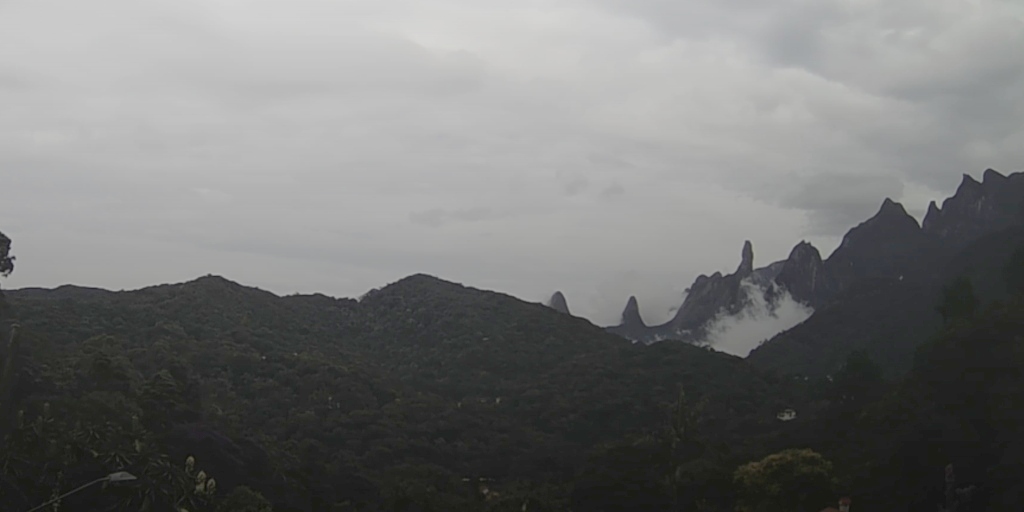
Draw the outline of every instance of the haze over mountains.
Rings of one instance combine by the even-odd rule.
[[[934,288],[953,276],[946,263],[963,248],[986,235],[1020,224],[1024,214],[1019,199],[1024,196],[1024,173],[1003,174],[988,168],[979,181],[965,173],[955,193],[941,202],[932,201],[921,224],[899,203],[885,197],[875,215],[849,230],[838,247],[826,258],[808,241],[797,242],[786,259],[759,266],[752,242],[743,241],[735,271],[699,275],[688,288],[679,287],[683,298],[667,322],[652,325],[641,316],[640,303],[635,296],[626,297],[619,323],[606,326],[608,331],[631,340],[648,344],[670,339],[709,346],[734,355],[744,356],[768,341],[769,347],[759,352],[758,358],[771,351],[773,337],[800,336],[803,329],[814,329],[801,324],[851,290],[895,280],[900,290],[894,297],[917,285],[921,289],[903,298],[934,292]],[[64,297],[88,297],[111,293],[95,288],[63,287],[54,291]],[[562,313],[572,314],[571,299],[558,290],[544,303]],[[15,296],[31,296],[46,290],[24,289],[15,291]],[[916,306],[922,318],[929,315],[929,305]]]
[[[866,509],[931,511],[944,466],[952,461],[979,498],[1008,511],[1024,491],[1024,445],[1017,434],[1024,428],[1021,333],[1024,328],[1024,174],[987,173],[981,182],[966,178],[958,191],[918,225],[899,204],[885,199],[875,215],[849,231],[840,246],[825,259],[810,243],[798,242],[786,260],[757,267],[753,244],[743,242],[735,271],[699,277],[673,319],[658,327],[644,324],[636,299],[628,299],[621,324],[608,329],[571,315],[571,302],[558,293],[550,306],[417,273],[351,299],[316,294],[281,296],[215,276],[121,292],[73,286],[5,290],[0,299],[3,324],[18,323],[0,350],[0,428],[8,432],[0,472],[0,495],[25,510],[67,483],[126,467],[146,476],[134,487],[82,495],[67,507],[136,511],[133,500],[175,500],[180,495],[206,505],[258,497],[282,512],[447,510],[452,512],[694,510],[729,512],[745,501],[771,500],[773,486],[736,478],[766,461],[799,459],[828,478],[801,485],[782,502],[810,501],[815,509],[851,493]],[[703,339],[719,349],[739,352],[755,330],[801,312],[807,319],[773,336],[743,359],[693,344]],[[194,496],[196,474],[166,463],[194,455],[225,492]],[[634,336],[667,335],[652,344],[630,342],[619,334],[628,327]],[[159,491],[170,478],[180,489]]]

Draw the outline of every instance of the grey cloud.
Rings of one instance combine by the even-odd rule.
[[[756,299],[738,314],[733,316],[720,315],[713,319],[708,328],[710,334],[708,342],[717,350],[745,357],[762,343],[777,334],[793,327],[807,319],[814,312],[809,308],[797,302],[786,291],[772,308],[763,301],[763,292],[758,294],[756,286],[750,296]]]
[[[920,210],[933,195],[952,192],[962,172],[1021,168],[1024,156],[1022,61],[1009,48],[1024,46],[1018,18],[1002,16],[992,4],[909,0],[861,7],[857,2],[606,0],[504,4],[463,0],[343,2],[253,0],[245,3],[40,0],[0,4],[0,167],[9,196],[0,203],[1,228],[15,239],[21,266],[8,285],[58,284],[68,280],[122,288],[228,270],[252,284],[352,296],[412,272],[428,272],[541,300],[560,287],[581,315],[615,321],[628,295],[637,295],[646,315],[665,315],[694,276],[734,260],[739,242],[753,237],[759,260],[779,259],[807,232],[833,239],[874,211],[884,196],[907,200],[908,211]]]
[[[592,153],[587,157],[589,162],[597,167],[607,169],[627,169],[635,167],[635,166],[620,156],[614,154],[604,153]]]
[[[33,81],[24,74],[13,70],[6,70],[0,67],[0,91],[6,90],[13,91],[23,91],[30,88],[33,84]]]
[[[777,2],[770,5],[750,0],[727,0],[719,2],[677,2],[669,0],[596,0],[595,3],[607,6],[617,12],[633,16],[657,28],[671,38],[694,37],[704,38],[736,31],[749,30],[760,25],[763,19],[781,4]]]
[[[622,185],[617,183],[614,183],[604,188],[601,192],[601,196],[606,199],[610,199],[625,194],[625,189]]]
[[[892,114],[873,119],[829,119],[837,114],[826,105],[808,105],[811,115],[855,144],[847,150],[874,155],[877,165],[891,170],[905,179],[941,190],[949,187],[949,176],[995,165],[1012,166],[1024,157],[1024,151],[1018,143],[1024,136],[1024,128],[1018,123],[1024,109],[1024,61],[1008,48],[1024,47],[1024,16],[1011,3],[945,3],[939,8],[929,0],[858,4],[840,1],[808,2],[796,0],[758,4],[742,0],[722,2],[688,2],[599,0],[598,4],[635,16],[675,40],[726,39],[762,59],[768,67],[800,69],[864,97],[865,101],[890,104]],[[831,165],[842,154],[836,151],[819,155],[809,154],[811,165],[806,168]],[[989,151],[976,151],[983,140]]]
[[[903,195],[904,185],[899,178],[890,174],[863,175],[847,174],[821,174],[804,177],[793,182],[797,189],[782,197],[780,204],[785,207],[795,208],[812,212],[808,217],[809,225],[807,234],[813,236],[828,235],[843,232],[865,220],[877,210],[883,199],[887,197],[897,200]]]
[[[562,189],[565,194],[569,196],[575,196],[583,192],[589,188],[590,184],[589,180],[584,177],[576,177],[563,184]]]

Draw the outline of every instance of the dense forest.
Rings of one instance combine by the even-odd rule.
[[[27,510],[104,475],[125,470],[138,479],[91,486],[58,501],[49,510],[234,512],[301,511],[818,511],[850,496],[854,510],[1019,510],[1024,474],[1024,247],[986,241],[940,287],[913,305],[935,313],[941,323],[915,341],[907,362],[880,361],[880,349],[846,351],[838,371],[817,375],[800,362],[774,358],[764,365],[684,343],[633,344],[585,321],[543,306],[417,274],[352,300],[315,295],[278,296],[214,276],[127,292],[72,287],[8,291],[2,302],[4,342],[0,352],[0,498],[5,510]],[[10,238],[1,237],[0,272],[14,271]],[[779,419],[788,408],[796,418]]]

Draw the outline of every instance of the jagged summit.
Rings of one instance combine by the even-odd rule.
[[[647,343],[662,339],[672,338],[674,333],[668,324],[658,326],[650,327],[645,324],[640,314],[639,309],[638,302],[635,296],[630,296],[620,318],[620,324],[606,328],[610,332],[631,340]]]
[[[961,246],[983,236],[1019,223],[1024,215],[1024,173],[1014,173],[1006,176],[993,169],[987,169],[983,174],[982,183],[965,174],[962,181],[955,194],[942,202],[941,207],[930,205],[922,224],[925,231],[941,238],[945,242],[954,246]]]
[[[941,202],[932,202],[922,222],[915,219],[901,203],[890,197],[882,200],[874,215],[847,231],[840,245],[826,258],[810,243],[802,241],[794,246],[786,260],[755,269],[751,241],[744,241],[740,262],[734,273],[725,275],[721,272],[699,275],[686,290],[685,298],[670,322],[645,328],[628,327],[636,318],[628,304],[620,325],[608,328],[613,332],[648,343],[669,338],[695,342],[706,341],[717,318],[742,316],[754,303],[767,305],[770,311],[790,298],[814,309],[829,307],[848,296],[848,292],[875,283],[903,283],[908,286],[923,286],[936,280],[949,256],[973,239],[1005,228],[1024,224],[1024,172],[1007,176],[988,168],[979,181],[965,173],[955,195]]]
[[[621,326],[629,328],[642,327],[646,327],[646,326],[640,314],[638,302],[635,296],[630,296],[621,316]]]
[[[895,201],[890,198],[885,198],[879,209],[873,217],[866,222],[879,222],[883,221],[897,223],[901,223],[908,228],[912,224],[914,229],[921,228],[916,219],[908,213],[902,203]]]
[[[789,255],[789,259],[796,257],[800,257],[803,255],[811,255],[809,254],[819,255],[820,253],[814,245],[810,243],[805,240],[800,240],[802,241],[794,246]]]
[[[873,217],[848,231],[839,247],[829,256],[824,265],[831,292],[835,292],[861,279],[870,278],[897,279],[901,277],[930,271],[928,263],[940,248],[938,239],[922,230],[921,226],[905,209],[900,203],[887,199]]]
[[[566,314],[571,314],[568,306],[567,301],[564,295],[561,291],[556,291],[551,297],[547,305],[551,308],[559,312]]]
[[[902,236],[914,236],[921,231],[921,227],[918,223],[906,210],[903,205],[887,198],[883,202],[876,214],[869,219],[849,230],[844,237],[842,242],[829,259],[840,256],[846,251],[857,245],[869,245],[899,243]],[[866,246],[859,249],[868,249]]]
[[[994,169],[988,168],[983,173],[982,183],[986,185],[991,184],[999,184],[1003,183],[1009,179],[1009,177],[1000,173]]]
[[[903,215],[908,214],[902,204],[887,197],[884,200],[879,210],[878,215]]]

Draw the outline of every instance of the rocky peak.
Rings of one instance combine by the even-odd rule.
[[[847,232],[840,246],[829,259],[857,245],[898,242],[900,237],[907,236],[914,236],[921,231],[920,226],[914,218],[908,214],[904,207],[899,203],[886,198],[875,215]]]
[[[644,327],[645,325],[640,314],[638,302],[635,296],[630,296],[621,317],[621,325],[626,328],[639,327]]]
[[[549,307],[561,313],[567,314],[571,314],[568,307],[566,299],[564,295],[561,291],[556,291],[551,297],[548,303]]]
[[[985,185],[999,185],[1004,183],[1010,179],[1006,176],[993,169],[989,168],[983,173],[982,184]]]
[[[779,285],[786,289],[795,300],[805,304],[818,305],[832,292],[830,280],[826,276],[824,264],[819,251],[811,244],[805,241],[801,241],[791,251],[776,280]]]
[[[902,204],[894,201],[890,198],[885,198],[876,216],[883,216],[902,217],[909,216]]]
[[[748,239],[743,246],[741,254],[741,262],[735,274],[745,277],[749,275],[753,272],[754,268],[753,266],[754,256],[751,242]]]
[[[820,253],[817,248],[807,241],[800,241],[791,251],[786,261],[787,263],[794,262],[799,262],[813,260],[821,261]]]
[[[753,273],[753,253],[751,241],[745,241],[741,255],[741,262],[735,273],[726,275],[716,272],[710,276],[700,275],[687,290],[686,298],[669,324],[677,331],[700,329],[722,311],[734,313],[742,309],[749,300],[742,287],[742,281]]]
[[[935,223],[937,218],[941,215],[941,211],[937,205],[936,201],[933,200],[929,202],[927,211],[922,223],[922,228],[926,231],[932,231],[934,228],[933,224]]]

